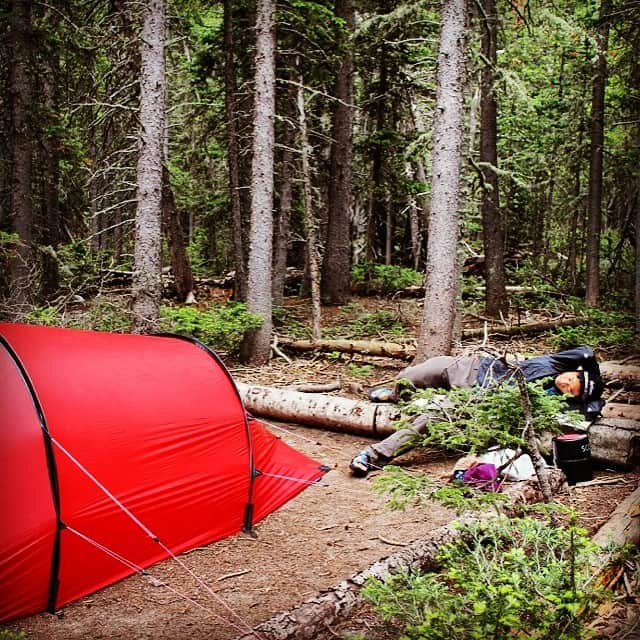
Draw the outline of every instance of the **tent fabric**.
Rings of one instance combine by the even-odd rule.
[[[229,536],[265,517],[324,474],[319,464],[274,437],[260,422],[247,416],[230,374],[215,354],[198,343],[175,336],[147,336],[0,323],[0,514],[0,621],[59,607],[147,567],[174,554]],[[127,565],[86,541],[91,539],[131,563]]]

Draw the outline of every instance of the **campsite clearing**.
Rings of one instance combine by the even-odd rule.
[[[66,606],[58,615],[38,614],[7,626],[14,630],[23,630],[29,640],[70,640],[101,639],[124,640],[173,640],[180,638],[195,640],[229,640],[239,635],[244,623],[252,626],[307,599],[323,589],[327,589],[378,559],[397,551],[400,546],[449,521],[454,515],[436,504],[426,508],[413,507],[403,511],[391,511],[383,507],[383,500],[372,493],[370,481],[350,478],[347,467],[349,457],[366,439],[290,425],[278,425],[287,431],[277,430],[288,443],[330,465],[332,469],[319,484],[311,487],[256,526],[256,539],[243,533],[180,556],[186,566],[200,577],[241,619],[235,618],[224,606],[197,584],[185,570],[173,561],[167,561],[149,569],[150,579],[134,576]],[[573,490],[564,499],[584,510],[583,524],[593,531],[605,520],[617,503],[637,486],[640,475],[600,472],[596,478],[612,482]],[[393,630],[379,625],[372,613],[366,609],[340,625],[344,629],[366,633],[368,639],[394,639]],[[424,454],[413,452],[402,459],[404,465],[439,475],[451,469],[452,459],[428,459]],[[194,599],[209,610],[203,610],[162,586],[162,582]]]
[[[6,629],[24,631],[28,640],[74,640],[79,639],[148,640],[232,640],[277,613],[292,608],[321,591],[330,588],[379,559],[393,553],[409,542],[450,521],[455,515],[437,504],[392,512],[384,507],[384,499],[371,491],[371,479],[354,479],[348,472],[349,459],[369,440],[363,437],[288,424],[266,424],[287,443],[332,468],[326,476],[256,526],[256,538],[242,533],[180,556],[181,565],[169,560],[151,568],[147,577],[136,575],[70,604],[56,614],[42,613],[5,625]],[[245,383],[279,386],[306,383],[346,383],[370,385],[392,378],[404,363],[390,358],[355,355],[335,359],[310,354],[293,358],[291,363],[279,357],[257,370],[227,363],[236,379]],[[616,505],[639,485],[640,473],[598,470],[593,484],[572,488],[560,500],[579,509],[581,522],[592,534],[606,521]],[[316,639],[347,638],[358,632],[369,640],[397,640],[398,631],[381,623],[367,606],[343,620]],[[637,616],[636,591],[618,601],[600,628],[607,628],[608,637],[622,638]],[[438,477],[451,471],[453,459],[414,451],[398,459],[400,465]],[[537,342],[511,341],[510,350],[523,353],[541,352],[549,347],[539,338]],[[198,576],[211,591],[198,584],[189,571]],[[340,395],[358,396],[351,392],[337,391]]]

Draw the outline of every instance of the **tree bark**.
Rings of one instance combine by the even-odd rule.
[[[166,86],[165,59],[165,0],[148,0],[145,6],[141,43],[140,98],[140,145],[137,172],[137,199],[133,286],[132,290],[133,330],[138,333],[157,332],[159,324],[159,310],[162,291],[161,280],[162,167],[166,110],[165,106]]]
[[[60,114],[62,110],[60,106],[59,93],[56,83],[60,81],[61,74],[57,52],[53,50],[46,50],[43,62],[45,69],[41,82],[42,93],[47,121],[45,130],[40,135],[43,152],[42,167],[42,201],[38,224],[42,230],[43,242],[53,249],[52,253],[46,252],[42,257],[42,294],[45,299],[57,292],[60,285],[59,264],[55,254],[62,239],[63,228],[59,196],[60,178],[60,149],[62,145],[59,132],[61,123]],[[52,8],[45,9],[46,19],[58,28],[61,18]]]
[[[597,36],[597,60],[592,93],[590,171],[589,182],[588,211],[586,252],[586,285],[585,302],[591,306],[598,306],[600,293],[600,267],[599,263],[600,251],[599,247],[602,215],[602,193],[604,142],[604,101],[607,78],[607,63],[606,58],[609,28],[609,0],[601,0],[600,7],[600,25]]]
[[[10,215],[12,230],[18,235],[19,243],[9,263],[9,276],[10,298],[13,314],[17,319],[27,312],[34,301],[34,295],[36,274],[31,272],[33,264],[33,206],[32,177],[33,129],[32,124],[33,82],[31,73],[32,63],[31,40],[32,4],[31,0],[13,0],[11,8],[10,23],[10,40],[13,59],[11,67],[10,88],[11,98],[12,168],[10,202]]]
[[[234,265],[236,274],[234,296],[236,300],[245,301],[247,292],[247,270],[243,234],[243,224],[242,206],[240,194],[239,150],[236,126],[236,105],[235,101],[236,87],[236,73],[234,57],[234,49],[232,4],[231,0],[224,0],[224,35],[225,57],[224,75],[225,81],[225,105],[227,125],[226,134],[227,150],[228,186],[231,209],[234,256]]]
[[[184,302],[193,295],[194,279],[187,253],[185,239],[180,220],[180,214],[176,207],[175,200],[170,180],[170,175],[166,165],[163,165],[162,174],[163,178],[162,193],[162,208],[163,222],[169,250],[175,288],[177,297],[180,302]]]
[[[311,316],[311,327],[313,340],[319,340],[321,335],[320,271],[319,267],[317,222],[314,209],[311,176],[310,151],[307,128],[303,77],[300,76],[298,84],[297,100],[301,155],[302,180],[304,199],[304,212],[303,216],[306,235],[306,248],[311,294],[312,311]]]
[[[343,304],[347,302],[350,292],[350,259],[351,247],[350,220],[352,183],[353,93],[353,78],[354,72],[352,48],[349,38],[355,27],[355,12],[352,0],[335,0],[335,15],[344,20],[347,31],[344,38],[343,55],[338,68],[334,93],[335,97],[332,120],[332,140],[330,154],[330,171],[328,185],[328,210],[327,235],[323,257],[321,289],[323,301],[327,304]]]
[[[635,421],[640,425],[640,404],[630,404],[615,402],[608,402],[602,410],[602,418],[606,419],[611,418],[620,418],[628,420]]]
[[[482,41],[483,65],[481,75],[481,95],[480,100],[481,116],[480,139],[480,165],[483,178],[483,192],[481,205],[485,259],[485,276],[486,284],[485,307],[487,315],[497,317],[507,312],[508,302],[505,286],[504,254],[505,232],[500,206],[497,168],[498,164],[498,148],[497,105],[495,87],[495,70],[497,66],[497,38],[498,18],[495,0],[483,0],[482,31]]]
[[[609,519],[597,532],[591,540],[604,548],[613,548],[617,550],[622,546],[628,543],[636,546],[640,541],[640,518],[638,518],[640,503],[640,488],[638,488],[618,505]]]
[[[298,351],[336,351],[344,353],[362,353],[375,356],[405,359],[412,359],[415,355],[415,349],[413,346],[379,341],[351,340],[293,340],[279,337],[279,345]]]
[[[384,41],[377,53],[376,60],[378,67],[378,81],[374,115],[375,123],[375,128],[372,152],[371,179],[372,185],[369,202],[369,208],[367,224],[367,241],[365,258],[367,262],[377,261],[379,254],[379,240],[380,230],[385,227],[387,203],[386,187],[384,177],[385,155],[385,149],[380,138],[385,127],[386,115],[386,104],[388,92],[388,63],[386,47]]]
[[[272,299],[271,294],[273,217],[275,86],[275,19],[276,5],[275,0],[258,0],[256,16],[255,92],[254,132],[251,189],[251,220],[248,270],[247,310],[262,317],[261,328],[248,332],[239,351],[242,361],[257,365],[263,364],[269,359],[272,328]]]
[[[387,436],[394,432],[393,421],[400,417],[400,412],[397,406],[372,403],[368,401],[359,401],[337,396],[331,396],[320,393],[308,393],[287,389],[267,387],[237,383],[238,389],[248,411],[252,414],[290,422],[297,422],[316,427],[356,434],[375,436]]]
[[[276,219],[274,237],[273,281],[272,294],[274,306],[282,306],[284,301],[284,290],[286,285],[287,269],[287,259],[290,236],[290,225],[293,197],[294,165],[293,160],[293,149],[295,142],[295,130],[292,123],[295,119],[293,112],[295,102],[292,89],[287,100],[289,112],[284,122],[283,148],[280,172],[280,187],[279,210]]]
[[[459,207],[460,161],[463,127],[463,101],[465,50],[466,0],[452,0],[443,3],[437,77],[436,106],[434,124],[431,181],[431,200],[427,254],[424,308],[418,343],[418,358],[423,359],[433,355],[449,354],[452,348],[458,286],[457,251]]]

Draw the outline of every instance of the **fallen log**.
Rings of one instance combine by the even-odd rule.
[[[316,393],[304,393],[289,389],[249,385],[237,383],[240,395],[249,413],[256,416],[374,438],[386,437],[396,430],[394,424],[401,416],[400,408],[393,404],[379,404],[342,397]],[[601,417],[592,424],[584,423],[589,437],[592,458],[598,463],[624,469],[630,469],[640,462],[640,421],[623,418]],[[547,435],[543,440],[543,445],[550,450],[551,436]]]
[[[640,461],[640,422],[621,418],[608,418],[602,417],[595,421],[587,430],[592,458],[595,462],[605,465],[609,465],[626,470],[633,469]]]
[[[400,409],[395,405],[376,404],[368,401],[359,401],[337,396],[332,396],[320,393],[307,393],[284,388],[266,387],[237,383],[238,390],[246,408],[252,415],[339,431],[360,435],[377,436],[388,436],[395,430],[392,423],[400,417]]]
[[[347,353],[351,354],[356,353],[384,357],[403,359],[412,359],[415,355],[415,347],[411,345],[369,340],[319,340],[315,341],[305,340],[294,340],[286,338],[279,338],[278,342],[280,346],[288,348],[296,351],[308,352],[309,351],[319,351]]]
[[[588,319],[582,318],[569,318],[552,321],[509,326],[497,325],[491,326],[478,328],[468,329],[463,329],[462,334],[462,338],[476,338],[485,336],[485,332],[489,335],[496,337],[503,336],[510,336],[522,334],[531,335],[552,330],[559,327],[571,327],[580,326],[586,323]]]
[[[602,410],[602,417],[606,419],[611,418],[620,418],[640,422],[640,405],[636,404],[628,404],[624,403],[608,402]]]
[[[640,486],[635,491],[619,504],[609,519],[597,532],[593,537],[593,541],[603,548],[614,546],[619,546],[629,543],[636,545],[640,542]]]
[[[460,537],[460,529],[451,523],[431,531],[427,537],[413,541],[395,553],[380,560],[328,590],[322,592],[293,609],[278,614],[254,628],[254,632],[243,635],[235,640],[291,640],[307,640],[313,638],[339,618],[344,617],[361,604],[360,591],[369,577],[383,580],[396,573],[403,571],[428,571],[436,568],[436,556],[441,546]],[[480,519],[468,517],[459,519],[459,523],[469,523]]]
[[[623,388],[626,390],[640,390],[640,365],[624,364],[614,361],[606,361],[599,364],[603,379],[608,386],[615,388]]]

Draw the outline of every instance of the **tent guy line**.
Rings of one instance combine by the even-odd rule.
[[[54,438],[49,436],[51,442],[75,464],[115,505],[119,508],[153,540],[167,550],[161,542],[159,537],[155,534],[147,527],[120,501],[83,465],[65,448]]]
[[[200,605],[205,611],[229,624],[238,631],[246,632],[247,630],[252,631],[252,627],[227,604],[225,600],[209,587],[201,578],[185,565],[161,539],[155,534],[101,483],[91,472],[54,438],[50,437],[52,443],[65,455],[120,509],[148,536],[156,543],[214,599],[243,624],[242,628]],[[144,569],[123,556],[67,525],[62,523],[63,527],[122,563],[130,569],[143,575],[147,575]],[[274,475],[274,477],[313,484],[318,481],[308,481],[284,476]],[[165,584],[171,590],[191,602],[190,598],[174,590]],[[262,474],[268,476],[272,474]]]
[[[86,535],[75,529],[67,526],[66,529],[78,537],[107,555],[120,562],[155,586],[162,586],[188,603],[202,610],[208,614],[224,623],[238,632],[245,633],[248,631],[254,634],[257,640],[262,640],[261,636],[257,634],[247,622],[233,610],[229,606],[219,595],[214,592],[174,556],[171,557],[176,561],[201,584],[205,587],[219,604],[223,605],[232,615],[240,620],[242,624],[238,625],[232,621],[227,619],[183,593],[171,586],[169,583],[154,576],[149,571],[138,565]]]

